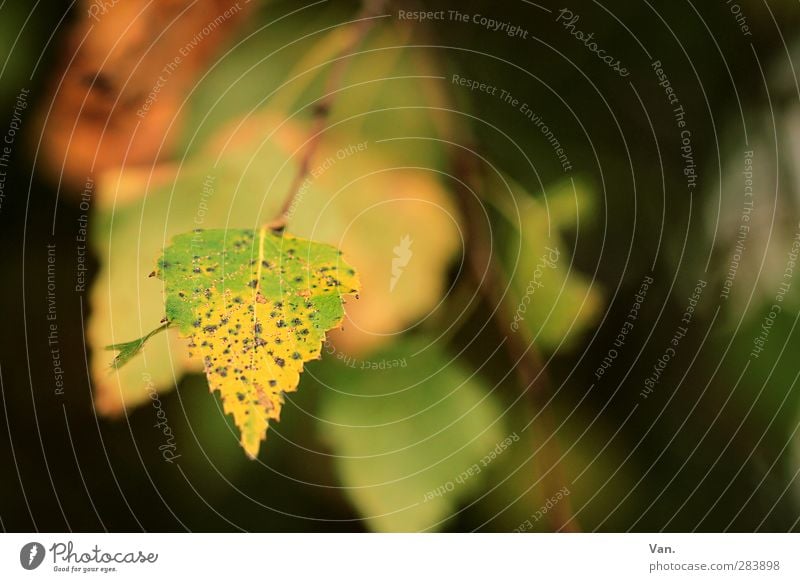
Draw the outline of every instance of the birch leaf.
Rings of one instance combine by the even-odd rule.
[[[255,459],[270,422],[279,420],[284,393],[296,391],[305,362],[319,358],[326,332],[340,324],[344,316],[343,297],[358,292],[359,282],[355,271],[341,259],[341,252],[333,246],[300,239],[263,228],[259,230],[199,230],[176,236],[160,260],[156,274],[164,281],[167,321],[189,339],[189,348],[201,357],[210,388],[219,392],[225,413],[231,414],[241,433],[241,444],[248,456]]]

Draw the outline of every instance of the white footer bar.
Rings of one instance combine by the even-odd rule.
[[[259,580],[281,579],[359,582],[426,580],[488,581],[497,580],[612,580],[616,581],[669,580],[800,580],[800,537],[795,534],[336,534],[4,534],[0,536],[0,580],[47,580],[52,579],[138,581],[152,577],[156,580],[198,574],[205,580],[229,581],[231,576],[258,575]]]

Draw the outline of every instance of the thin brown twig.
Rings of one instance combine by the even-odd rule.
[[[551,392],[548,374],[542,363],[542,359],[535,345],[528,345],[518,334],[508,333],[511,327],[508,315],[512,311],[507,304],[509,295],[503,293],[501,282],[505,279],[491,251],[491,236],[483,226],[485,221],[481,203],[474,193],[482,192],[483,176],[469,155],[470,148],[458,148],[454,158],[454,174],[465,186],[457,184],[457,200],[465,222],[467,245],[466,254],[472,276],[480,287],[479,291],[488,303],[497,308],[492,318],[501,333],[506,337],[509,355],[515,365],[515,370],[521,391],[531,415],[539,414],[544,430],[552,433],[554,426],[550,413],[542,407],[546,395]],[[566,497],[547,514],[551,529],[573,532],[581,530]],[[553,438],[552,445],[543,447],[543,464],[552,467],[551,471],[558,481],[555,488],[560,488],[564,476],[559,469],[560,449]]]
[[[364,0],[354,23],[356,31],[351,40],[336,56],[327,76],[323,95],[313,107],[311,130],[300,159],[299,165],[281,209],[273,220],[266,225],[273,231],[279,232],[284,230],[290,217],[291,208],[309,173],[311,161],[318,147],[329,120],[330,113],[345,73],[355,51],[364,40],[383,10],[385,0]]]

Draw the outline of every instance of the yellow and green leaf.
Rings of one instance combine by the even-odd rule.
[[[176,236],[159,261],[157,275],[164,281],[167,322],[189,340],[190,350],[201,357],[210,388],[219,392],[226,413],[231,414],[241,433],[241,444],[248,456],[255,459],[271,420],[279,421],[284,393],[296,391],[305,362],[319,358],[326,332],[341,324],[344,314],[344,297],[358,292],[359,282],[355,271],[341,259],[341,251],[330,245],[309,241],[263,228],[259,230],[197,230]],[[140,349],[143,339],[121,345]]]

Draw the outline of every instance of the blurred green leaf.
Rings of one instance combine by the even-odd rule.
[[[472,376],[438,347],[417,340],[413,342],[398,342],[395,349],[383,353],[371,362],[349,361],[325,368],[321,380],[328,385],[322,396],[320,431],[335,453],[335,466],[348,496],[373,531],[415,531],[440,529],[461,503],[471,498],[482,485],[486,467],[481,461],[499,446],[504,450],[509,446],[502,424],[501,409],[476,377]]]
[[[570,245],[565,243],[564,231],[588,224],[594,209],[593,199],[585,186],[568,181],[547,189],[541,199],[535,199],[524,191],[521,186],[508,179],[511,191],[499,181],[488,188],[506,220],[514,228],[501,230],[505,235],[502,241],[502,260],[512,284],[512,293],[516,307],[510,315],[512,332],[525,334],[528,340],[534,342],[543,349],[551,351],[574,344],[578,337],[595,323],[602,309],[602,297],[596,282],[591,282],[570,260]]]

